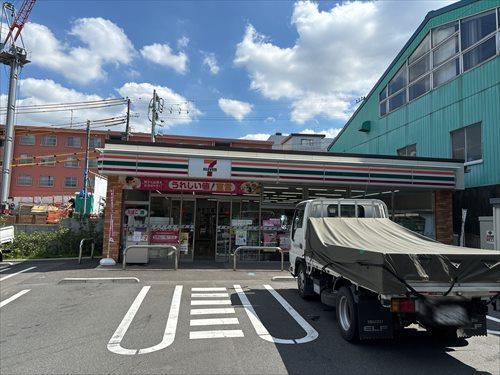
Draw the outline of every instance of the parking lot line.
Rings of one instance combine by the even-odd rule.
[[[232,301],[228,300],[192,300],[191,303],[192,306],[199,305],[230,305]]]
[[[192,293],[191,296],[191,298],[218,298],[229,297],[228,293]]]
[[[232,314],[236,313],[234,308],[208,308],[206,309],[191,309],[190,314],[193,315],[202,315],[221,314]]]
[[[224,287],[195,287],[191,288],[192,293],[193,292],[212,292],[224,291],[228,290]]]
[[[237,318],[213,318],[209,319],[191,319],[190,322],[190,326],[197,326],[216,325],[230,325],[239,324],[239,322]]]
[[[30,291],[32,289],[25,289],[10,297],[5,300],[0,302],[0,308],[17,299]]]
[[[498,318],[497,318],[487,315],[486,318],[493,321],[498,322],[500,322],[500,319]]]
[[[212,331],[198,331],[190,332],[189,338],[192,339],[204,339],[225,338],[229,338],[244,337],[243,331],[241,330],[214,330]]]
[[[0,269],[0,273],[11,269],[10,267],[5,267]]]
[[[487,330],[487,333],[490,334],[496,335],[500,335],[500,331],[492,330]]]
[[[22,270],[15,273],[10,274],[5,276],[1,278],[0,277],[0,281],[3,281],[7,279],[17,275],[21,273],[26,272],[28,271],[36,268],[36,266],[34,266]]]

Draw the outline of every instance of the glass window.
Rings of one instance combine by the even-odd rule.
[[[434,67],[439,65],[453,56],[459,52],[458,36],[454,36],[456,37],[451,38],[442,44],[437,48],[433,52],[433,63]]]
[[[98,166],[98,162],[97,158],[92,158],[90,159],[89,160],[89,168],[97,168]]]
[[[34,162],[33,156],[29,154],[21,154],[19,158],[19,164],[30,164]]]
[[[381,101],[385,99],[386,97],[387,99],[387,85],[379,94],[379,101]]]
[[[439,68],[434,71],[433,76],[433,88],[437,87],[442,84],[447,82],[456,76],[460,73],[459,59],[457,58],[443,65]]]
[[[64,182],[64,186],[67,187],[77,187],[78,178],[73,176],[66,176]]]
[[[396,74],[393,79],[389,82],[388,89],[388,94],[391,95],[395,93],[406,86],[406,66],[403,66]]]
[[[301,145],[304,146],[313,146],[314,142],[312,139],[301,139]]]
[[[56,158],[53,156],[46,156],[41,158],[41,164],[47,166],[54,166],[56,162]]]
[[[20,144],[25,145],[35,145],[35,135],[25,134],[26,135],[21,135],[20,140]]]
[[[102,147],[102,139],[98,137],[94,137],[90,139],[90,148],[97,148]]]
[[[406,156],[415,157],[416,155],[416,144],[411,144],[397,150],[398,157],[399,156]]]
[[[39,181],[39,185],[42,187],[53,187],[54,185],[54,177],[52,176],[40,176]]]
[[[464,72],[472,68],[485,61],[496,54],[496,47],[495,36],[492,37],[467,52],[463,56],[463,66]]]
[[[327,217],[338,217],[338,206],[337,204],[327,205]]]
[[[411,63],[417,60],[418,59],[430,50],[429,39],[429,32],[424,39],[420,44],[415,50],[409,58],[409,63]]]
[[[31,186],[32,184],[32,176],[30,175],[19,175],[17,178],[17,185],[22,186]]]
[[[466,162],[470,162],[482,159],[481,123],[478,123],[464,128],[459,129],[451,132],[452,144],[452,157],[458,159],[462,159]]]
[[[434,47],[458,31],[458,22],[455,22],[450,24],[444,25],[433,30],[432,33],[432,46]]]
[[[74,147],[78,148],[81,147],[81,139],[80,137],[70,136],[71,137],[67,137],[67,141],[66,143],[67,147]]]
[[[412,82],[417,78],[424,74],[430,70],[430,54],[427,54],[427,55],[423,57],[419,60],[409,67],[409,81]]]
[[[478,15],[461,21],[461,38],[462,50],[466,49],[482,39],[486,36],[495,31],[496,27],[496,16],[494,12],[490,12],[492,13]]]
[[[40,143],[44,146],[56,146],[57,142],[57,138],[56,135],[44,135],[42,138],[42,143]]]
[[[69,156],[66,158],[65,165],[64,163],[65,167],[67,167],[74,168],[79,167],[79,161],[77,157],[75,156]]]
[[[427,75],[410,86],[409,87],[409,100],[412,100],[424,94],[430,90],[430,75]]]
[[[356,217],[355,208],[355,206],[354,205],[350,205],[342,204],[341,207],[341,217],[348,217],[346,218],[352,217]]]
[[[394,96],[389,99],[389,111],[392,111],[400,107],[406,103],[406,91],[404,90],[398,94]]]
[[[380,112],[380,116],[384,116],[387,112],[387,101],[383,101],[385,102],[380,103],[379,108]]]
[[[302,228],[304,215],[305,210],[305,206],[302,204],[297,207],[295,211],[293,221],[292,238],[293,240],[297,228]]]

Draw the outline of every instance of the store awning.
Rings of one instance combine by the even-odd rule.
[[[464,168],[462,160],[400,157],[394,156],[340,154],[324,152],[311,152],[215,147],[137,142],[110,141],[101,149],[98,163],[100,173],[106,175],[149,176],[169,178],[229,180],[264,182],[279,184],[296,184],[316,186],[335,185],[370,185],[403,188],[464,189]]]

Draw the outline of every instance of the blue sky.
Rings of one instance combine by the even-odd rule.
[[[40,1],[36,3],[23,35],[32,62],[23,69],[20,90],[20,104],[39,104],[127,96],[132,99],[134,113],[133,126],[136,131],[147,131],[149,126],[146,111],[147,103],[156,87],[165,102],[162,133],[262,139],[275,132],[326,132],[333,137],[355,108],[355,99],[367,93],[429,10],[446,5],[444,1],[378,2],[349,2],[233,1]],[[24,124],[63,124],[69,121],[69,113],[29,114],[17,120]],[[73,114],[73,120],[97,119],[116,114],[124,109],[111,108],[100,112],[81,112]],[[6,71],[2,70],[0,91],[6,93]],[[0,104],[5,107],[5,94]]]

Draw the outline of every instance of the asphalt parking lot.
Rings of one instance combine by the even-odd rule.
[[[73,261],[47,261],[16,264],[0,263],[0,374],[131,374],[169,373],[174,374],[265,374],[301,373],[330,374],[398,373],[407,374],[437,373],[441,374],[500,373],[500,338],[494,334],[500,331],[500,316],[492,311],[489,321],[490,334],[486,337],[477,337],[448,344],[437,343],[424,331],[410,329],[400,338],[389,341],[374,341],[354,345],[346,343],[337,331],[334,311],[316,300],[304,301],[297,294],[294,280],[274,281],[272,276],[288,274],[273,270],[187,269],[172,270],[130,269],[125,271],[96,268],[98,263],[87,261],[80,265]]]

